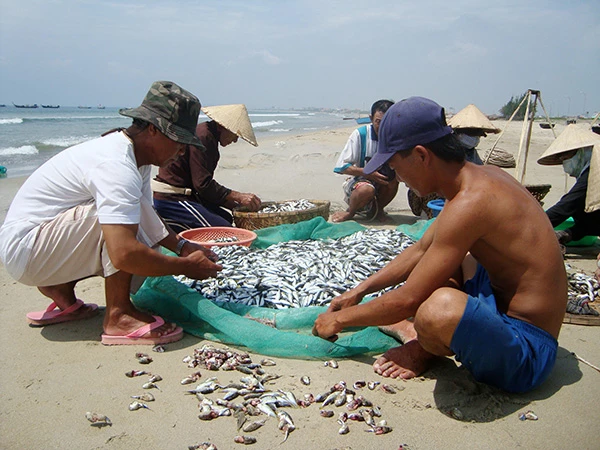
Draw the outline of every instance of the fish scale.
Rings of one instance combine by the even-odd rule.
[[[369,229],[336,240],[330,239],[301,241],[297,240],[282,242],[263,249],[255,249],[241,246],[213,247],[213,251],[218,254],[223,269],[216,277],[203,280],[196,280],[181,276],[175,278],[181,282],[197,290],[208,299],[219,302],[232,302],[280,309],[328,305],[333,298],[354,287],[377,271],[414,242],[406,235],[398,231]],[[387,288],[374,295],[379,295],[391,289]]]

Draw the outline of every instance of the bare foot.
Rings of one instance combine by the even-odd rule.
[[[351,213],[347,211],[339,211],[335,213],[332,216],[331,220],[336,223],[345,221],[350,220],[353,218],[354,214]]]
[[[411,379],[423,373],[429,367],[429,362],[434,356],[423,349],[417,340],[412,340],[401,346],[390,349],[375,361],[373,365],[374,371],[386,378],[392,378]]]
[[[104,324],[104,334],[111,336],[123,336],[129,334],[146,325],[155,322],[154,317],[136,310],[131,314],[125,314],[125,313],[117,315],[116,313],[106,314]],[[159,337],[173,332],[177,326],[173,323],[166,323],[142,336],[146,338],[151,337]]]
[[[394,222],[392,218],[386,213],[384,211],[380,211],[377,215],[375,219],[378,222],[383,224],[387,224],[392,223]]]
[[[378,327],[381,332],[390,336],[403,343],[407,343],[412,340],[417,339],[417,334],[413,322],[407,319],[397,323],[391,325],[383,326]]]

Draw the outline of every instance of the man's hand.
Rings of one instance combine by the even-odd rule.
[[[351,290],[350,290],[334,298],[331,302],[327,312],[333,312],[338,311],[345,308],[353,306],[359,303],[362,298],[356,294]]]
[[[237,206],[241,206],[246,207],[250,211],[258,211],[260,208],[262,203],[259,197],[252,193],[242,193],[235,191],[231,191],[231,192],[226,200],[234,202]]]
[[[332,312],[325,312],[327,313],[320,314],[315,321],[312,331],[312,334],[327,340],[334,342],[338,339],[337,333],[343,330],[341,329],[335,320],[336,313]]]
[[[212,277],[216,277],[218,272],[222,270],[222,266],[216,263],[218,260],[218,256],[210,249],[192,241],[187,241],[183,247],[180,257],[190,259],[192,263],[190,268],[185,275],[195,279],[204,279]]]
[[[369,180],[378,185],[381,185],[386,186],[389,184],[388,180],[386,176],[377,171],[368,175],[364,175],[365,178]]]

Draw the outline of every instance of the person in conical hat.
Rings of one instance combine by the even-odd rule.
[[[476,149],[480,141],[480,137],[484,137],[489,133],[495,134],[500,132],[482,112],[473,104],[470,104],[449,119],[448,124],[454,131],[457,137],[466,149],[466,160],[481,165],[483,163]]]
[[[557,165],[562,164],[565,172],[576,179],[575,184],[558,202],[545,212],[555,228],[571,217],[574,222],[573,226],[564,230],[557,230],[556,234],[559,241],[562,245],[579,240],[586,236],[600,236],[600,136],[589,129],[571,123],[565,129],[539,158],[537,162],[542,165]]]
[[[220,157],[219,146],[224,147],[236,142],[241,138],[254,146],[258,146],[245,104],[233,104],[216,106],[202,107],[202,111],[210,120],[200,123],[196,128],[196,133],[204,148],[190,144],[184,154],[168,166],[159,168],[158,173],[152,184],[155,208],[159,214],[175,231],[180,232],[188,229],[215,226],[233,226],[233,218],[229,210],[238,207],[245,207],[249,211],[257,211],[261,205],[261,200],[256,194],[239,192],[222,185],[215,180],[214,176]]]

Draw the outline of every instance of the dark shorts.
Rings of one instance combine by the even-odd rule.
[[[205,227],[222,226],[228,227],[232,226],[233,218],[227,211],[219,207],[209,208],[199,203],[191,201],[167,201],[154,199],[154,206],[157,212],[172,229],[176,234],[189,229]]]
[[[470,371],[476,380],[498,387],[509,392],[525,392],[535,388],[545,381],[552,369],[556,360],[557,342],[552,335],[537,327],[521,320],[510,317],[498,311],[488,274],[482,266],[478,266],[476,275],[465,283],[464,288],[469,297],[463,316],[454,333],[450,348],[455,354],[458,361]]]

